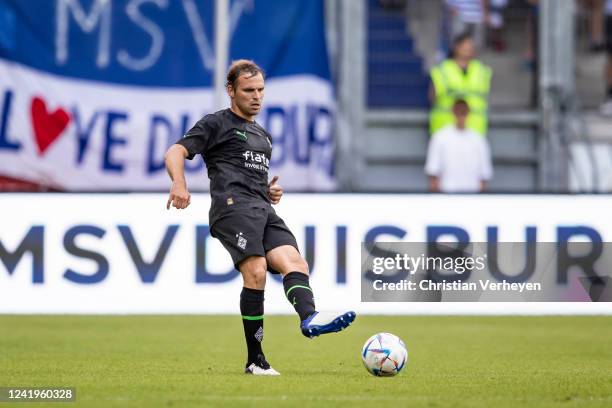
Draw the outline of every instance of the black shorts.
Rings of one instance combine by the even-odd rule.
[[[229,253],[237,270],[242,261],[250,256],[265,256],[268,251],[283,245],[291,245],[299,251],[295,237],[283,221],[269,204],[249,203],[243,203],[226,209],[213,224],[210,231],[213,237],[219,239],[224,247]],[[273,273],[279,272],[269,269]]]

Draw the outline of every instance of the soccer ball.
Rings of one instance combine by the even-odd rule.
[[[404,366],[408,357],[408,353],[404,342],[398,337],[389,333],[378,333],[369,338],[364,345],[362,352],[362,360],[365,367],[372,375],[379,376],[394,376],[400,372]]]

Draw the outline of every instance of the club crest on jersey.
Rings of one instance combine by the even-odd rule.
[[[236,234],[237,240],[237,246],[245,251],[247,243],[247,239],[244,237],[242,232],[238,233],[240,234]]]
[[[240,129],[235,129],[235,135],[236,135],[241,139],[245,141],[248,139],[247,132],[246,130],[242,131],[238,130]]]

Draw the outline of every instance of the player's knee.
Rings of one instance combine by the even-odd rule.
[[[249,270],[244,273],[245,281],[250,284],[255,286],[257,288],[264,287],[266,280],[266,267],[258,265],[255,267],[249,268]]]
[[[300,256],[293,260],[292,261],[292,271],[298,271],[303,273],[307,275],[309,274],[309,268],[308,264],[305,260],[305,259]]]
[[[258,288],[264,288],[266,280],[267,266],[264,259],[258,260],[250,259],[240,265],[240,270],[243,276],[244,281],[248,286]]]
[[[267,272],[265,267],[259,267],[252,271],[251,277],[256,287],[261,287],[265,286],[266,278],[266,272]]]

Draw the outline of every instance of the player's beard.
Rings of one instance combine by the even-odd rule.
[[[243,115],[248,116],[254,116],[258,115],[261,109],[261,102],[258,107],[253,107],[250,102],[243,105],[244,104],[240,104],[236,104],[237,107]]]
[[[261,101],[258,105],[257,103],[254,107],[252,104],[249,104],[246,108],[248,109],[248,113],[251,115],[255,116],[258,115],[261,109]]]

